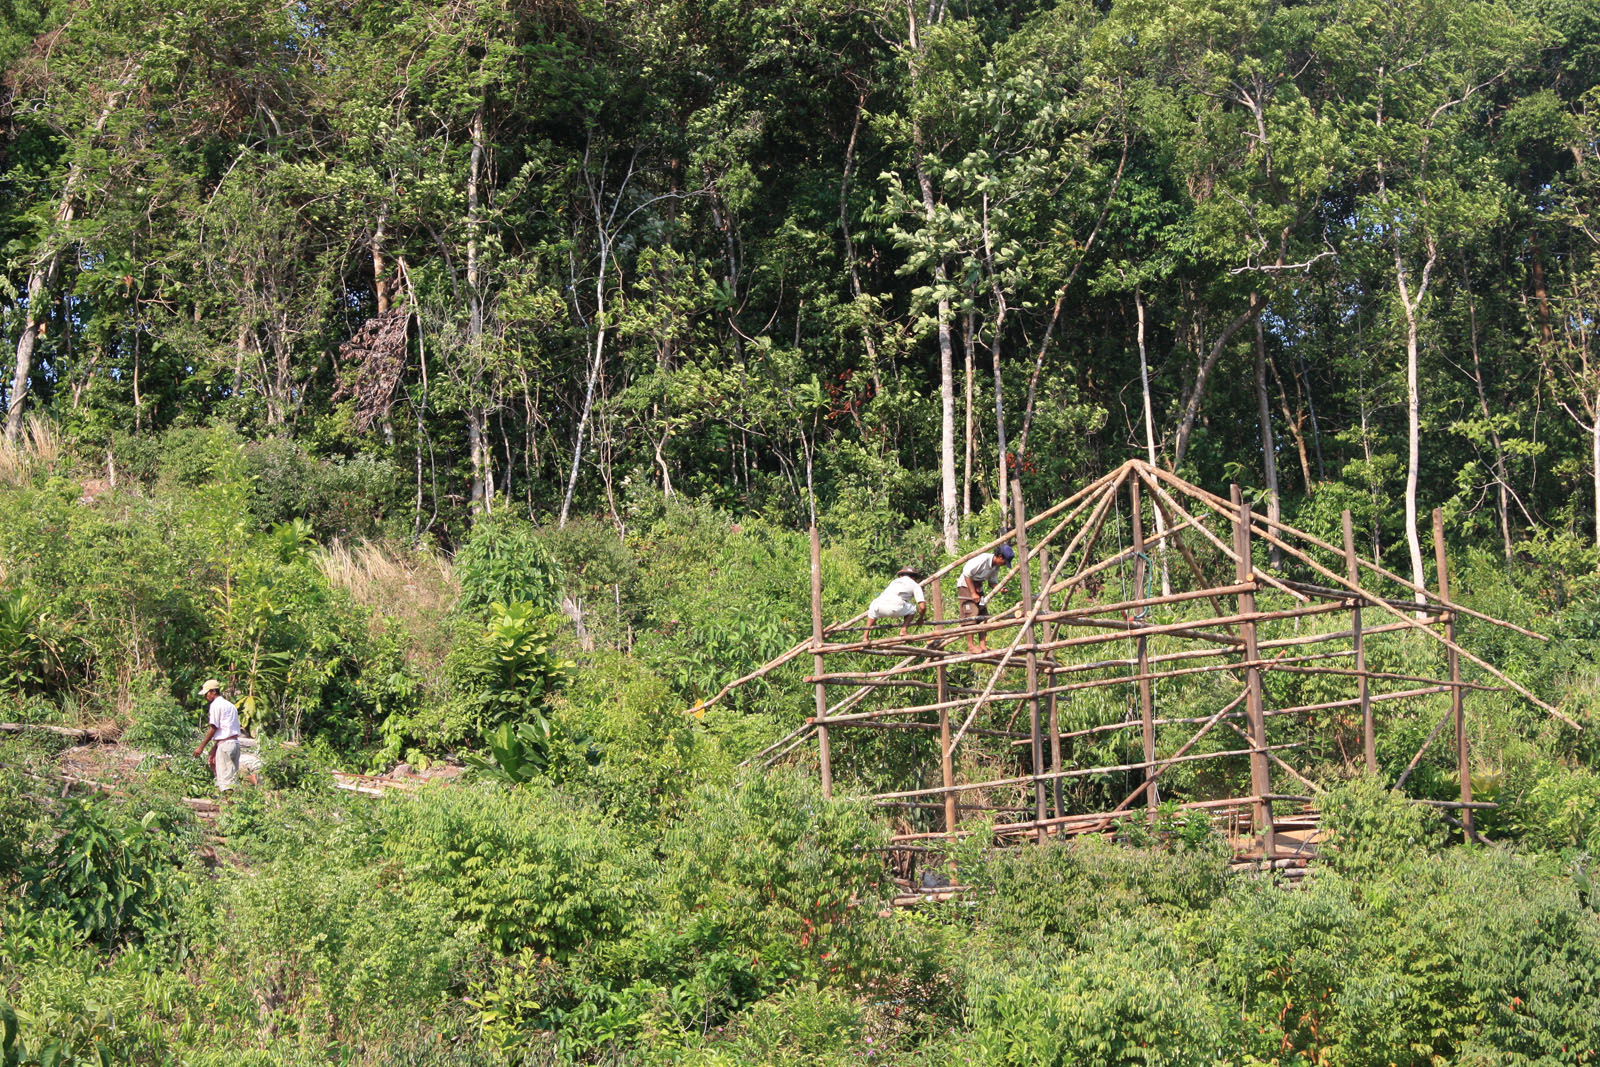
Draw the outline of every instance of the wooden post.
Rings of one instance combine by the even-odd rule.
[[[1037,653],[1032,649],[1037,643],[1036,624],[1030,622],[1026,639],[1030,648],[1025,654],[1026,678],[1026,691],[1029,695],[1032,773],[1037,776],[1044,774],[1041,712],[1038,694],[1038,670]],[[1013,479],[1011,489],[1016,541],[1016,565],[1021,587],[1022,609],[1025,617],[1032,615],[1034,606],[1027,535],[1025,506],[1022,496],[1020,479]],[[1034,783],[1036,819],[1042,822],[1046,817],[1044,781],[1036,779]],[[1044,831],[1040,830],[1041,841]]]
[[[1050,771],[1060,771],[1062,760],[1062,741],[1060,733],[1058,694],[1052,692],[1047,699],[1047,723],[1050,746]],[[1052,813],[1055,818],[1064,814],[1062,783],[1059,777],[1052,782]],[[1047,549],[1039,548],[1038,555],[1042,574],[1048,576],[1050,572]],[[1049,581],[1041,592],[1041,614],[1049,613]],[[1056,627],[1052,623],[1046,626],[1045,643],[1050,643],[1056,635]],[[1056,681],[1055,667],[1048,667],[1047,688],[1053,688]]]
[[[1149,677],[1148,638],[1142,634],[1135,639],[1140,709],[1144,761],[1148,765],[1153,765],[1155,758],[1153,695],[1152,683]],[[1140,481],[1130,480],[1132,540],[1134,554],[1134,588],[1131,600],[1144,599],[1147,564],[1143,532]],[[1146,781],[1145,798],[1148,818],[1153,825],[1159,800],[1157,787],[1149,766],[1143,772]]]
[[[825,673],[824,655],[820,652],[823,642],[822,593],[819,528],[813,523],[810,528],[812,618],[813,665],[815,676],[819,678]],[[815,683],[816,728],[819,744],[820,779],[824,796],[832,797],[832,773],[829,731],[826,722],[828,708],[826,683],[820,680]]]
[[[1375,776],[1378,769],[1375,747],[1375,724],[1371,706],[1369,682],[1364,672],[1358,678],[1358,691],[1362,720],[1363,753],[1367,772]],[[1356,552],[1351,511],[1345,509],[1342,514],[1343,539],[1346,560],[1347,576],[1352,583],[1359,583],[1359,559]],[[1351,627],[1356,671],[1366,672],[1361,604],[1358,599],[1354,604]]]
[[[1239,614],[1247,617],[1240,625],[1240,634],[1244,642],[1243,656],[1246,664],[1247,707],[1253,751],[1251,757],[1252,791],[1255,798],[1252,805],[1254,823],[1261,836],[1264,858],[1271,859],[1277,855],[1272,811],[1270,771],[1266,748],[1263,700],[1259,667],[1253,665],[1258,659],[1257,637],[1254,616],[1256,609],[1254,592],[1247,591],[1238,594]],[[1236,483],[1230,489],[1233,504],[1236,509],[1234,536],[1237,580],[1242,583],[1254,580],[1250,543],[1251,537],[1250,512]]]
[[[938,714],[938,726],[941,756],[940,760],[942,784],[947,790],[955,785],[949,716],[950,693],[946,666],[941,663],[936,669],[936,681],[938,702],[941,706]],[[931,609],[936,619],[935,630],[940,632],[944,626],[944,612],[942,590],[942,580],[935,580],[930,590]],[[948,792],[944,799],[944,811],[945,829],[947,833],[955,833],[959,817],[955,792]],[[942,648],[942,642],[936,642],[935,647]]]
[[[1452,712],[1455,728],[1460,796],[1463,805],[1461,817],[1465,839],[1471,841],[1474,836],[1469,754],[1464,715],[1464,690],[1462,686],[1459,656],[1456,650],[1455,614],[1452,610],[1444,615],[1447,645],[1447,661],[1450,671]],[[1439,595],[1447,603],[1450,598],[1448,579],[1447,555],[1441,510],[1436,508],[1433,512],[1433,531]]]

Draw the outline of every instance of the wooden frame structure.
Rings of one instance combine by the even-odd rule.
[[[832,795],[841,741],[857,731],[910,731],[937,738],[937,765],[922,769],[922,786],[861,794],[872,803],[912,812],[929,829],[908,828],[894,839],[903,848],[968,834],[962,812],[988,811],[1001,838],[1095,833],[1131,816],[1155,820],[1165,774],[1205,763],[1212,794],[1176,806],[1231,819],[1244,855],[1271,863],[1280,853],[1275,822],[1286,804],[1301,806],[1321,787],[1290,761],[1296,750],[1327,741],[1330,712],[1359,723],[1360,749],[1347,762],[1378,771],[1376,705],[1445,697],[1449,706],[1394,784],[1402,788],[1446,726],[1453,726],[1459,800],[1428,802],[1457,810],[1463,834],[1473,836],[1473,801],[1464,696],[1476,689],[1509,689],[1571,725],[1578,724],[1457,643],[1456,620],[1468,616],[1542,640],[1542,636],[1452,602],[1442,518],[1432,514],[1437,588],[1419,587],[1357,553],[1351,514],[1344,512],[1341,546],[1255,513],[1236,485],[1225,499],[1145,462],[1130,461],[1046,510],[1027,516],[1019,483],[1012,483],[1012,532],[927,578],[930,618],[903,638],[894,624],[861,636],[864,614],[831,626],[823,624],[820,537],[811,529],[812,636],[715,697],[810,652],[815,709],[800,727],[752,760],[802,759],[812,734],[822,788]],[[1016,560],[991,593],[989,617],[970,621],[946,618],[944,580],[966,560],[1010,542]],[[1442,653],[1447,676],[1368,668],[1376,642],[1413,635]],[[1083,765],[1069,750],[1084,740],[1136,734],[1138,757]],[[1303,691],[1310,676],[1348,695],[1284,704],[1270,690]],[[1212,704],[1169,707],[1163,685],[1201,688]],[[1094,782],[1093,810],[1073,811],[1063,788]],[[1490,684],[1462,680],[1463,658],[1494,681]],[[1195,684],[1232,678],[1230,698]],[[1123,715],[1106,714],[1108,693],[1124,695]],[[986,758],[963,760],[978,741]]]

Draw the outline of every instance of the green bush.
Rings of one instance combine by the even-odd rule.
[[[1354,876],[1381,876],[1418,855],[1430,854],[1444,842],[1444,825],[1437,814],[1389,789],[1376,779],[1365,777],[1320,795],[1319,802],[1326,839],[1321,852],[1333,869]]]
[[[175,875],[185,859],[193,831],[173,813],[164,819],[156,809],[139,812],[128,804],[94,794],[67,799],[54,823],[56,837],[30,857],[23,874],[27,897],[33,906],[62,911],[82,933],[104,947],[161,933],[176,903],[172,895],[180,887]]]
[[[1094,950],[1058,956],[1047,948],[999,969],[981,968],[969,981],[970,1044],[982,1064],[1040,1067],[1147,1065],[1209,1065],[1224,1061],[1234,1050],[1228,1036],[1228,1005],[1207,994],[1207,970],[1201,962],[1187,957],[1167,939],[1126,918],[1103,929]]]
[[[557,608],[561,586],[561,569],[542,544],[531,524],[515,516],[497,514],[479,519],[455,557],[454,569],[461,586],[461,610],[470,613],[486,611],[494,603],[508,604],[523,602],[544,613]]]
[[[698,789],[665,841],[665,862],[650,895],[657,906],[634,942],[614,963],[672,989],[686,1018],[719,1021],[740,1007],[793,982],[843,982],[878,976],[889,962],[870,958],[877,901],[886,893],[882,828],[857,804],[825,800],[814,782],[789,773],[754,776],[734,785],[707,785]]]
[[[263,1008],[265,1024],[345,1039],[390,1028],[400,1019],[437,1012],[469,942],[455,935],[451,917],[434,894],[423,891],[425,877],[383,865],[315,861],[315,853],[293,849],[257,870],[251,877],[231,879],[221,901],[227,917],[204,948],[220,961],[216,966]]]
[[[551,788],[530,784],[510,789],[460,786],[432,788],[392,812],[384,846],[386,855],[408,873],[416,894],[439,906],[472,937],[506,955],[528,946],[561,959],[570,956],[590,940],[619,939],[636,922],[649,862],[593,811]]]

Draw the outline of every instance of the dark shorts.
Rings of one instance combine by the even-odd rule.
[[[986,606],[982,605],[977,598],[963,597],[960,600],[960,618],[964,620],[973,620],[982,621],[988,618],[988,612]]]

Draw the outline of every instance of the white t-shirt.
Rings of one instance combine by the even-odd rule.
[[[961,573],[962,579],[971,579],[978,582],[988,583],[994,581],[999,575],[1000,567],[995,564],[993,552],[981,554],[968,561],[963,567]]]
[[[903,600],[907,605],[919,605],[925,603],[925,595],[921,584],[907,576],[898,576],[888,585],[881,596],[886,598],[896,596]]]
[[[220,695],[210,703],[208,715],[208,724],[216,729],[215,739],[220,740],[239,736],[241,732],[237,706]]]
[[[870,618],[903,618],[912,614],[915,606],[925,603],[925,595],[920,584],[907,576],[899,576],[872,602],[868,613]]]

